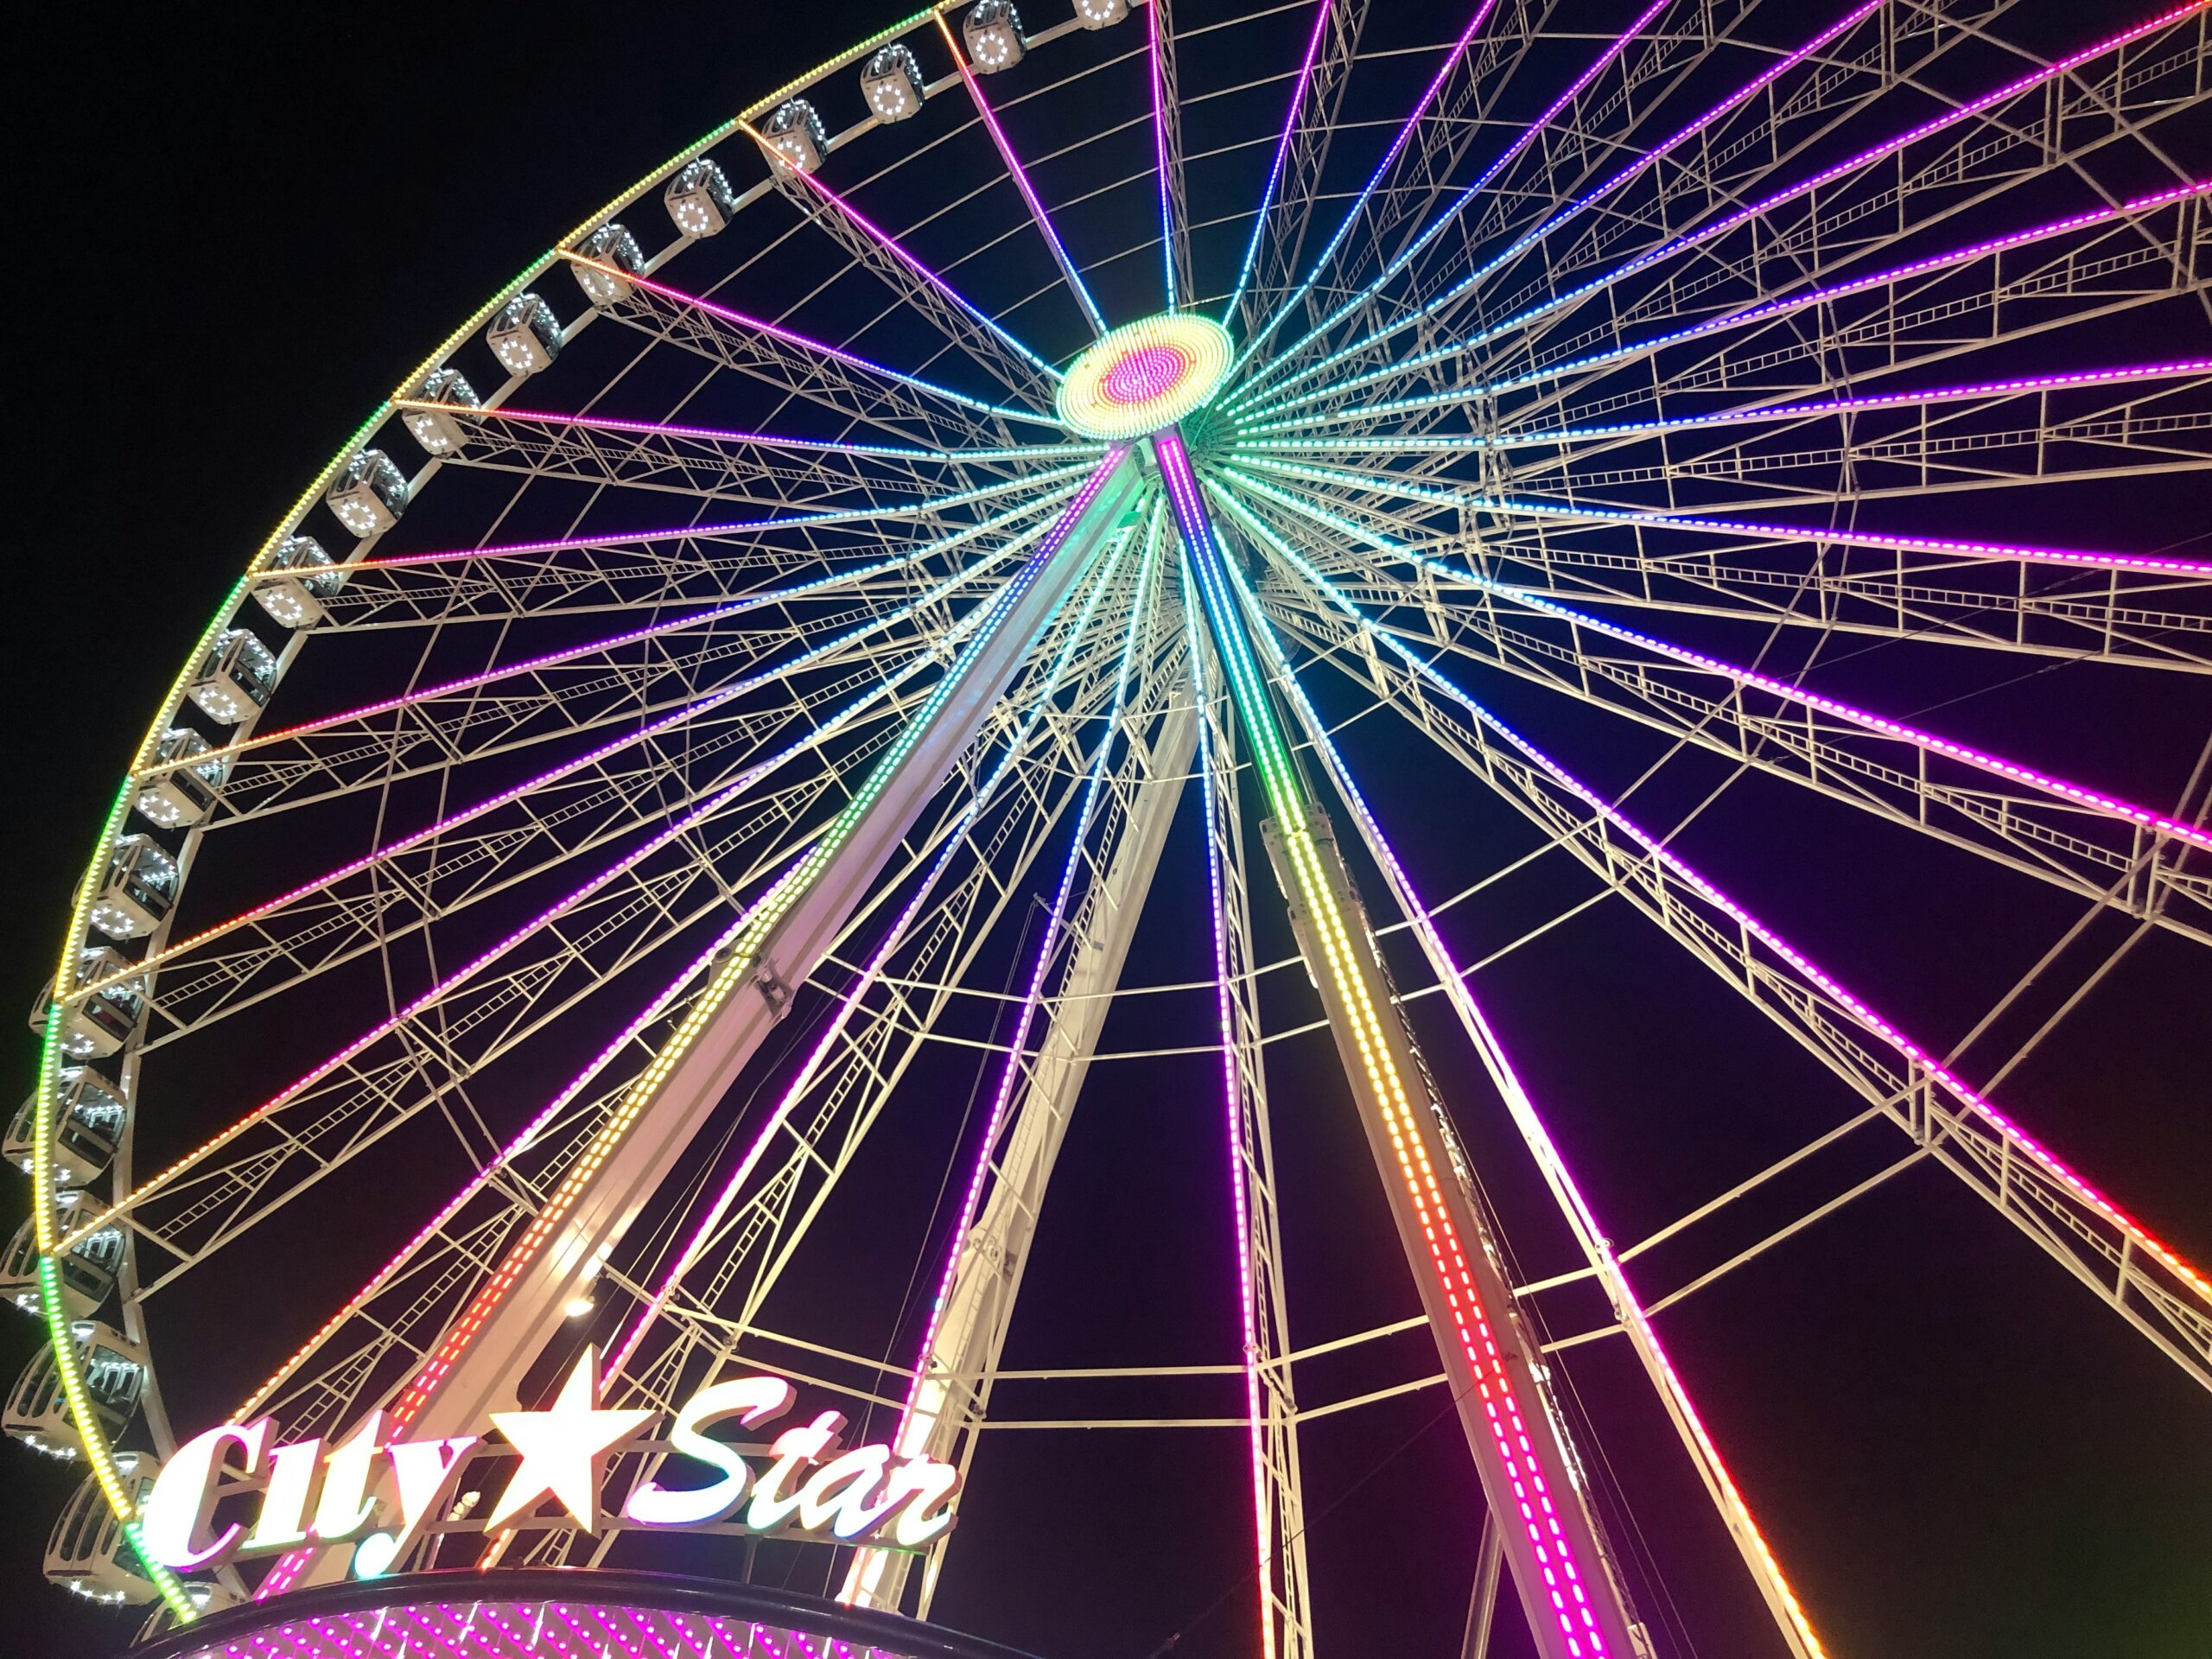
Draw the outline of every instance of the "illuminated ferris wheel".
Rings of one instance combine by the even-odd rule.
[[[1548,1659],[1688,1651],[1602,1451],[1611,1407],[1575,1370],[1598,1354],[1666,1428],[1716,1551],[1770,1615],[1772,1651],[1821,1654],[1819,1597],[1800,1597],[1664,1345],[1665,1310],[1902,1171],[1933,1168],[2039,1249],[2063,1319],[2113,1321],[2212,1388],[2212,1285],[2032,1133],[2036,1101],[1976,1086],[2014,1062],[1948,1058],[2031,1005],[2044,1043],[2120,951],[2212,946],[2212,564],[2158,541],[2201,517],[2212,436],[2212,179],[2204,3],[2104,30],[1955,4],[1480,0],[1449,40],[1382,6],[1088,0],[1051,19],[984,0],[921,12],[750,105],[594,214],[452,333],[314,480],[225,599],[129,762],[61,941],[36,1088],[9,1135],[35,1198],[3,1274],[51,1342],[8,1398],[7,1432],[87,1469],[48,1550],[48,1575],[99,1600],[156,1604],[155,1633],[284,1597],[289,1653],[714,1651],[729,1621],[631,1603],[578,1617],[523,1590],[375,1626],[318,1597],[396,1573],[711,1561],[726,1578],[782,1548],[844,1607],[927,1618],[993,1496],[995,1432],[1221,1429],[1239,1441],[1246,1648],[1309,1656],[1332,1618],[1300,1458],[1314,1433],[1412,1396],[1463,1430],[1446,1478],[1483,1518],[1459,1586],[1473,1655],[1503,1605]],[[1652,973],[1694,975],[1808,1079],[1756,1167],[1725,1158],[1665,1221],[1617,1234],[1569,1166],[1599,1121],[1524,1088],[1483,984],[1595,905],[1640,918]],[[1221,1343],[1187,1363],[1009,1363],[1050,1192],[1083,1184],[1084,1122],[1132,1089],[1172,1090],[1211,1192]],[[1826,969],[1822,938],[1736,898],[1731,853],[1802,819],[1865,861],[1821,878],[1878,909],[1893,870],[1932,869],[1962,898],[2069,919],[1980,1026],[1930,1031]],[[2185,747],[2128,763],[2164,799],[2036,753],[1995,753],[1914,716],[1929,677],[1973,694],[2053,670],[2088,708],[2179,709]],[[1359,1329],[1301,1320],[1300,1205],[1362,1207],[1401,1265]],[[1344,1125],[1373,1166],[1289,1172],[1270,1091]],[[1757,1208],[1837,1150],[1872,1144],[1874,1173],[1780,1211]],[[1090,1404],[1117,1381],[1219,1389],[1138,1421]],[[1749,1213],[1752,1238],[1662,1276],[1638,1259]],[[1398,1381],[1332,1394],[1324,1367],[1354,1352]],[[2043,1007],[2062,948],[2075,992]]]

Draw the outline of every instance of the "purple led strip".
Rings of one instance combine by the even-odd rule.
[[[528,543],[497,544],[482,548],[442,550],[357,561],[345,567],[348,572],[367,569],[399,569],[467,560],[540,556],[546,553],[689,538],[708,539],[769,531],[927,516],[947,506],[969,504],[1044,484],[1058,483],[1089,475],[1093,464],[1084,462],[950,495],[932,497],[917,496],[912,506],[790,515],[780,518],[641,531],[615,531]]]
[[[650,845],[641,849],[483,957],[452,976],[189,1154],[79,1227],[76,1237],[143,1199],[174,1176],[289,1103],[293,1098],[480,969],[539,926],[652,850]],[[315,883],[260,906],[248,916],[185,942],[194,945],[377,862],[563,776],[656,732],[694,718],[707,706],[727,700],[750,688],[742,683],[683,709],[653,726],[490,799],[485,803],[329,874]],[[842,728],[934,658],[925,652],[876,687],[853,700],[813,731],[747,769],[715,798],[721,803]],[[753,680],[754,686],[790,670],[788,666]],[[837,648],[842,639],[817,648],[817,653]],[[865,626],[858,633],[882,626],[886,619]],[[664,844],[674,830],[658,836],[655,844]]]
[[[1301,283],[1244,346],[1236,359],[1238,367],[1269,337],[1307,293],[1344,239],[1371,195],[1410,139],[1451,71],[1496,4],[1496,0],[1481,0],[1459,38],[1447,54],[1411,114],[1395,134],[1383,157]]]
[[[1554,118],[1587,87],[1673,0],[1655,0],[1630,22],[1558,98],[1523,130],[1503,153],[1367,286],[1276,358],[1280,364],[1295,356],[1306,344],[1372,299],[1392,278],[1408,266],[1505,168],[1543,133]],[[1883,0],[1866,0],[1862,11],[1883,3]]]
[[[1433,686],[1519,751],[1554,781],[1584,802],[1837,1001],[1867,1028],[1885,1039],[2049,1173],[2120,1227],[2137,1244],[2184,1280],[2201,1295],[2212,1296],[2212,1286],[2171,1250],[2024,1132],[1951,1071],[1699,874],[1662,842],[1634,824],[1614,804],[1574,778],[1395,636],[1368,621],[1332,582],[1274,537],[1273,544],[1367,635],[1402,660],[1414,675]]]
[[[858,1008],[860,1000],[874,983],[954,855],[963,846],[967,829],[979,817],[1039,720],[1084,625],[1078,624],[1053,667],[1045,687],[988,778],[974,792],[953,829],[947,834],[920,885],[840,1002],[838,1010],[699,1223],[685,1248],[674,1257],[652,1300],[641,1309],[603,1376],[610,1379],[622,1370],[678,1282],[724,1217]],[[969,650],[977,649],[1055,556],[1127,452],[1117,446],[993,607],[994,617]],[[1085,623],[1103,589],[1103,582],[1092,594],[1084,620]]]
[[[1698,245],[1757,218],[1787,201],[1813,191],[1935,133],[2199,10],[2211,0],[2192,2],[2071,55],[1815,175],[1726,215],[1709,226],[1668,241],[1612,270],[1544,301],[1478,336],[1477,343],[1522,326],[1661,260]],[[2145,206],[2191,193],[2197,186],[2186,186],[2151,199]],[[1915,269],[1908,265],[1899,274],[1909,274]],[[2141,210],[2132,204],[2121,212]]]
[[[783,588],[769,590],[732,603],[551,652],[267,733],[214,753],[230,754],[296,738],[478,688],[505,679],[690,629],[713,625],[766,606],[835,591],[838,588],[912,565],[932,555],[925,551],[859,567]],[[191,763],[205,765],[208,754],[190,756]]]
[[[1055,261],[1096,334],[1103,335],[1108,328],[1043,204],[951,31],[943,9],[932,14],[974,104],[1035,224],[1049,245]],[[982,314],[969,307],[969,311],[982,320]]]
[[[1234,448],[1251,451],[1402,450],[1410,452],[1515,448],[1729,425],[1816,417],[1827,415],[1997,397],[2212,373],[2212,358],[2125,365],[1898,392],[1741,408],[1698,415],[1544,429],[1531,429],[1493,434],[1393,435],[1355,438],[1243,439]]]
[[[1510,244],[1506,249],[1410,315],[1288,377],[1278,391],[1307,378],[1353,352],[1395,335],[1461,294],[1530,245],[1652,166],[1678,146],[1726,115],[1886,3],[1886,0],[1861,0],[1861,3],[1807,43],[1784,57],[1652,149],[1642,153],[1621,171]],[[1253,388],[1230,405],[1234,410],[1247,407],[1259,394],[1257,390],[1294,358],[1298,351],[1372,296],[1365,290],[1312,330],[1254,378]]]
[[[1518,499],[1436,492],[1425,498],[1506,515],[1516,514],[1598,524],[1623,523],[1658,529],[1694,531],[1770,540],[1807,541],[1832,545],[2139,571],[2212,580],[2212,564],[2149,556],[1789,525],[1590,506],[1568,506]],[[1319,474],[1328,482],[1328,469],[1294,467],[1255,458],[1248,464],[1297,478]],[[1227,467],[1247,484],[1265,493],[1265,484],[1236,467]],[[1378,482],[1339,474],[1336,481],[1351,481],[1375,487]],[[1385,484],[1401,493],[1409,493],[1398,486]]]
[[[1224,327],[1230,326],[1250,277],[1289,149],[1298,130],[1299,118],[1335,0],[1319,0],[1304,60],[1295,79],[1284,125],[1275,149],[1238,276],[1221,319]],[[1161,176],[1163,219],[1166,213],[1164,149]],[[1172,311],[1173,276],[1170,282]]]
[[[1162,232],[1165,310],[1172,315],[1179,308],[1175,261],[1162,55],[1164,48],[1160,5],[1153,3],[1147,7],[1148,41],[1148,76],[1153,112],[1156,184]],[[1329,0],[1323,0],[1324,13]]]
[[[2204,849],[2212,849],[2212,832],[2005,760],[1714,657],[1681,647],[1508,584],[1446,564],[1363,531],[1363,538],[1388,556],[1580,626],[1825,714],[2085,807]],[[1302,512],[1284,493],[1268,491],[1268,497]]]
[[[334,869],[313,880],[168,947],[131,968],[134,975],[401,853],[693,719],[741,694],[756,690],[908,617],[992,568],[1014,550],[1009,548],[945,581],[913,602],[877,617],[778,666],[679,706],[675,711],[642,728]],[[840,728],[869,704],[888,694],[930,659],[925,653],[835,715],[816,732],[813,741]],[[80,987],[79,995],[90,995],[127,975]],[[795,748],[777,758],[777,764],[798,751]]]
[[[967,300],[931,269],[905,250],[900,244],[811,173],[794,172],[786,174],[818,195],[929,286],[994,335],[1046,378],[1057,383],[1062,374]],[[1033,413],[1023,417],[1033,421],[1049,421],[1049,417]]]
[[[1362,529],[1361,537],[1389,556],[1590,629],[1810,708],[2085,806],[2202,847],[2212,848],[2212,832],[2068,782],[1713,657],[1689,651],[1507,584],[1437,562]],[[1265,495],[1325,524],[1330,521],[1312,513],[1292,496],[1251,481]]]
[[[752,906],[743,911],[706,950],[671,981],[648,1004],[576,1077],[447,1203],[340,1311],[315,1338],[241,1407],[240,1416],[257,1408],[327,1334],[373,1296],[493,1177],[534,1142],[622,1050],[671,1006],[684,987],[712,967],[717,957],[739,934],[761,906],[773,901],[800,866],[797,859]]]
[[[1600,352],[1533,369],[1510,379],[1484,383],[1484,390],[1494,394],[1522,390],[1701,336],[1736,329],[2079,230],[2097,227],[2212,191],[2212,181],[2198,181],[2157,192],[2112,207],[2096,209],[1916,260],[1901,266],[1758,304]],[[1516,329],[1533,311],[1383,369],[1356,376],[1333,386],[1267,404],[1266,412],[1278,416],[1353,388],[1457,357]],[[1465,400],[1464,390],[1443,396],[1430,395],[1330,411],[1294,423],[1286,419],[1259,423],[1255,431],[1323,421],[1354,420]]]
[[[1437,926],[1295,676],[1273,631],[1262,617],[1255,626],[1276,676],[1358,824],[1424,949],[1441,988],[1454,1007],[1577,1239],[1599,1272],[1616,1317],[1630,1333],[1632,1344],[1647,1350],[1651,1378],[1679,1414],[1681,1434],[1728,1521],[1750,1531],[1738,1547],[1780,1618],[1789,1620],[1819,1653],[1818,1638],[1714,1445],[1613,1250],[1531,1098]]]
[[[1040,424],[1057,425],[1056,420],[1038,411],[990,404],[883,365],[784,327],[645,277],[609,267],[596,266],[629,285],[801,349],[987,414]],[[564,253],[574,264],[595,264],[573,254]],[[810,175],[797,175],[811,184]]]
[[[1230,967],[1220,853],[1212,826],[1220,804],[1213,774],[1211,703],[1204,684],[1198,617],[1199,605],[1187,598],[1184,604],[1187,652],[1198,715],[1198,772],[1202,784],[1214,957],[1217,1013],[1221,1032],[1226,1160],[1231,1193],[1234,1257],[1236,1265],[1249,1448],[1253,1481],[1255,1542],[1258,1558],[1259,1616],[1265,1652],[1274,1649],[1273,1518],[1267,1499],[1265,1419],[1259,1373],[1258,1316],[1252,1268],[1241,1076],[1230,985]],[[1195,593],[1196,574],[1185,570],[1185,594]]]
[[[1103,444],[1086,442],[1023,446],[969,451],[860,443],[788,435],[518,409],[513,407],[455,409],[452,406],[410,400],[401,403],[398,407],[450,412],[471,420],[493,419],[576,427],[582,429],[827,453],[849,456],[957,464],[979,460],[1058,459],[1094,456],[1103,452]]]
[[[1154,559],[1149,541],[1140,567],[1140,580],[1103,738],[1084,784],[1068,853],[1045,925],[957,1223],[948,1241],[944,1268],[927,1318],[893,1444],[903,1448],[969,1234],[973,1228],[1016,1082],[1024,1071],[1026,1050],[1044,994],[1045,980],[1058,947],[1068,904],[1122,719],[1128,682],[1145,621]]]

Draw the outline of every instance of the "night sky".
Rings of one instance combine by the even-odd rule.
[[[207,613],[300,488],[405,369],[551,240],[684,142],[901,9],[859,6],[219,7],[140,22],[112,10],[51,8],[35,52],[17,57],[14,493],[21,595],[6,617],[18,736],[0,989],[29,1007],[118,772]],[[1948,1176],[1925,1165],[1894,1179],[1667,1314],[1661,1332],[1834,1655],[2199,1659],[2212,1652],[2212,1400]],[[1474,983],[1617,1241],[1636,1238],[1857,1110],[1845,1090],[1618,901],[1608,901],[1482,972]],[[1052,1659],[1243,1658],[1252,1651],[1242,1434],[1198,1430],[1071,1447],[1041,1433],[986,1439],[938,1617]],[[2078,917],[2073,899],[1764,779],[1736,785],[1681,843],[1692,859],[1936,1051],[1947,1052]],[[1097,1071],[1083,1100],[1006,1358],[1014,1367],[1233,1359],[1215,1073],[1189,1059]],[[2132,947],[1997,1097],[2193,1261],[2212,1261],[2212,954],[2158,932]],[[1474,1483],[1440,1389],[1317,1424],[1306,1454],[1309,1538],[1324,1654],[1454,1655],[1474,1556]],[[2170,810],[2212,727],[2202,678],[1881,645],[1858,638],[1812,683]],[[1608,1516],[1665,1652],[1719,1658],[1778,1649],[1626,1353],[1598,1343],[1564,1368],[1602,1443]],[[1415,1307],[1325,1033],[1272,1050],[1295,1333],[1301,1344],[1382,1323]],[[247,1369],[261,1329],[300,1332],[438,1196],[401,1181],[349,1232],[315,1236],[155,1336],[171,1397],[217,1399]],[[1525,822],[1441,766],[1402,728],[1371,714],[1350,727],[1351,764],[1423,890],[1441,896],[1531,850]],[[10,1654],[102,1650],[133,1627],[75,1605],[37,1576],[47,1528],[75,1477],[9,1446],[0,1579]],[[1525,1157],[1435,1000],[1413,1019],[1531,1275],[1564,1264]],[[2212,556],[2201,485],[2056,493],[2056,539]],[[1202,851],[1185,803],[1126,979],[1157,982],[1204,972]],[[1900,1154],[1878,1130],[1678,1259],[1656,1255],[1638,1281],[1663,1291]],[[1656,753],[1651,738],[1501,684],[1497,706],[1605,788],[1625,789]],[[1474,960],[1591,891],[1557,855],[1448,918],[1454,950]],[[901,1168],[941,1173],[976,1069],[937,1060],[921,1084],[944,1109],[893,1135],[895,1163],[861,1173],[855,1204],[891,1203]],[[1978,1082],[2126,936],[2101,923],[1961,1065]],[[901,1307],[916,1252],[890,1229],[806,1289]],[[1307,1399],[1334,1399],[1433,1369],[1415,1336],[1300,1382]],[[2018,7],[2023,35],[2087,41],[2146,8],[2089,0]],[[1206,1008],[1116,1013],[1109,1047],[1205,1041]],[[1376,28],[1410,45],[1449,40],[1465,19],[1435,0],[1376,0]],[[1693,760],[1639,795],[1644,822],[1671,824],[1721,777]],[[1005,1411],[1141,1414],[1141,1394],[1007,1393]],[[1295,971],[1268,981],[1270,1025],[1310,1020],[1313,999]],[[1263,961],[1293,950],[1275,895],[1257,887]],[[29,1358],[33,1321],[0,1322],[0,1377]],[[1146,303],[1127,271],[1101,287],[1117,321]],[[20,1027],[2,1083],[20,1096],[36,1059]],[[793,1588],[822,1587],[819,1552],[776,1566]],[[2206,354],[2202,313],[2195,341],[2134,342],[2133,356]],[[2212,153],[2202,122],[2173,136],[2201,176]],[[1354,713],[1341,681],[1315,680],[1325,713]],[[1237,1411],[1230,1384],[1186,1406]],[[28,1186],[0,1187],[12,1231]],[[1386,128],[1344,139],[1371,160]]]

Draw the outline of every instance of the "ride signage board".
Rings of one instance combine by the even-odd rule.
[[[550,1407],[491,1414],[491,1425],[518,1457],[498,1498],[468,1529],[488,1533],[529,1524],[561,1524],[537,1513],[552,1501],[581,1531],[599,1532],[601,1460],[620,1451],[659,1452],[712,1473],[706,1484],[663,1484],[658,1470],[632,1485],[620,1511],[626,1527],[660,1530],[734,1524],[746,1531],[893,1549],[918,1550],[950,1529],[960,1475],[952,1466],[923,1454],[899,1459],[887,1443],[842,1448],[843,1414],[829,1410],[775,1435],[759,1469],[737,1444],[708,1432],[728,1421],[756,1431],[787,1415],[797,1397],[789,1381],[765,1374],[726,1379],[701,1389],[668,1418],[664,1441],[646,1433],[663,1414],[648,1409],[600,1408],[596,1350],[587,1346]],[[256,1555],[352,1545],[355,1576],[379,1577],[429,1531],[450,1532],[477,1508],[481,1494],[453,1497],[484,1436],[411,1440],[393,1433],[379,1410],[333,1444],[318,1438],[273,1445],[274,1419],[221,1424],[182,1444],[163,1466],[139,1515],[143,1546],[162,1565],[183,1572]],[[251,1492],[259,1496],[251,1519],[230,1514]]]

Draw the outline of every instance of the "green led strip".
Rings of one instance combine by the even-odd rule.
[[[135,1500],[92,1408],[54,1261],[58,1239],[52,1154],[63,1013],[60,999],[73,985],[78,957],[105,865],[135,796],[135,775],[150,763],[192,677],[246,598],[252,578],[263,570],[300,520],[405,397],[471,334],[592,231],[663,180],[740,129],[741,118],[724,122],[640,179],[576,226],[486,301],[401,381],[313,479],[260,546],[185,659],[133,756],[125,781],[102,823],[92,858],[75,893],[49,1002],[36,1079],[32,1168],[34,1234],[39,1252],[40,1307],[57,1375],[92,1474],[150,1581],[179,1624],[193,1623],[200,1614],[175,1572],[150,1558],[141,1544]],[[763,107],[931,18],[932,8],[924,10],[817,67],[767,99]]]

